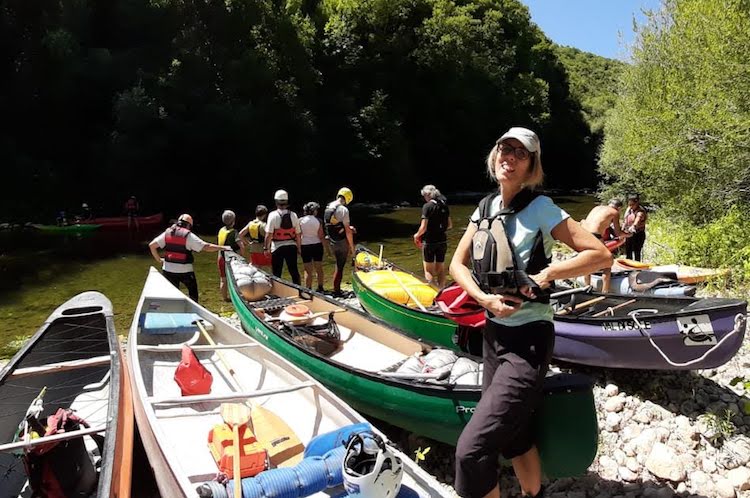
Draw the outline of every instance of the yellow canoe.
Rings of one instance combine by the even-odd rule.
[[[359,271],[357,274],[364,284],[382,296],[394,302],[412,307],[418,306],[409,295],[410,292],[424,307],[432,306],[437,290],[409,273],[393,270],[375,270],[370,272]]]

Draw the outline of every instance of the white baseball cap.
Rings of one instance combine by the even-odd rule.
[[[288,194],[286,190],[280,189],[275,192],[274,196],[274,200],[277,201],[281,201],[288,202]]]
[[[512,138],[516,139],[521,142],[526,149],[530,152],[540,152],[541,147],[538,136],[532,131],[526,128],[520,127],[512,127],[496,141],[498,144],[507,139]]]

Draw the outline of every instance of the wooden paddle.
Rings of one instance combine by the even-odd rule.
[[[419,307],[421,311],[426,312],[427,310],[425,307],[413,294],[400,279],[390,266],[388,270],[392,275],[394,279],[401,287],[407,294],[411,300],[415,302],[415,304]]]
[[[234,448],[233,461],[234,496],[239,498],[242,496],[241,485],[241,477],[240,462],[242,450],[239,433],[239,427],[246,424],[250,421],[251,411],[250,407],[242,403],[222,403],[220,407],[221,415],[224,422],[231,426],[233,430],[233,444]]]
[[[313,319],[318,317],[325,316],[331,313],[340,313],[348,310],[342,309],[334,309],[336,310],[318,312],[303,316],[295,317],[286,317],[288,318],[274,317],[266,321],[271,322],[282,321],[291,323],[309,321]]]
[[[572,309],[565,309],[557,313],[558,316],[562,315],[566,315],[572,312],[592,305],[605,299],[606,299],[606,296],[600,296],[584,302],[577,305]]]
[[[294,465],[301,460],[304,449],[304,445],[292,429],[280,416],[265,408],[248,400],[251,408],[251,419],[254,433],[259,442],[267,449],[271,463],[276,466]],[[241,391],[248,391],[242,385],[238,376],[231,367],[222,353],[217,350],[216,352],[221,362],[227,369]],[[196,323],[203,334],[207,342],[213,346],[216,344],[202,325],[202,321],[198,319]]]

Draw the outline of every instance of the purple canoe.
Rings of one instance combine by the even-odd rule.
[[[558,311],[555,316],[556,341],[553,356],[558,360],[585,365],[615,368],[680,370],[692,370],[718,367],[732,358],[741,346],[745,335],[747,302],[739,299],[645,296],[633,296],[589,292],[576,295],[576,302],[558,303]]]

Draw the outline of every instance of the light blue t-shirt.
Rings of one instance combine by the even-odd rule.
[[[528,263],[536,236],[537,232],[541,231],[543,238],[546,258],[550,258],[555,241],[551,234],[552,229],[570,216],[566,211],[555,205],[551,198],[539,195],[528,206],[519,213],[502,217],[508,235],[513,244],[520,265],[524,270]],[[507,326],[518,326],[538,320],[553,321],[553,311],[550,305],[541,303],[524,301],[518,311],[508,317],[502,318],[491,317],[494,322]],[[501,208],[502,199],[499,194],[492,201],[489,212],[490,216],[496,215]],[[473,222],[478,222],[480,218],[478,207],[469,218]]]

